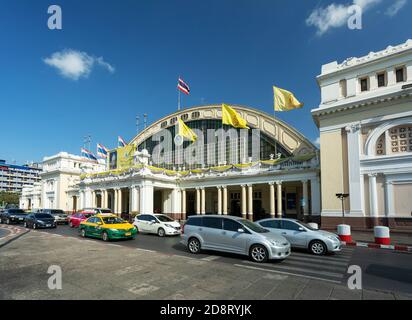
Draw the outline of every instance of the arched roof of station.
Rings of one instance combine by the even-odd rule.
[[[318,149],[304,136],[298,131],[283,121],[262,111],[249,107],[237,105],[230,105],[247,121],[250,128],[259,129],[265,134],[275,140],[293,155],[299,155],[313,152]],[[176,117],[181,117],[183,121],[212,120],[218,120],[222,118],[221,105],[206,105],[193,107],[175,112],[155,122],[142,131],[129,142],[138,145],[158,132],[169,127],[174,126]]]

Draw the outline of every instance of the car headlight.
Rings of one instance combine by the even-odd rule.
[[[167,226],[169,228],[170,228],[174,229],[174,226],[167,224],[164,225]]]
[[[274,246],[281,246],[281,242],[274,240],[270,240],[270,243]]]
[[[337,237],[335,236],[331,236],[333,235],[326,237],[331,240],[337,242],[335,241],[339,241]]]
[[[109,229],[110,231],[115,232],[119,232],[119,230],[118,229],[114,229],[113,228]]]

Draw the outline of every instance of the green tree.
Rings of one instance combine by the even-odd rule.
[[[18,207],[19,201],[19,194],[11,192],[3,191],[1,191],[0,194],[0,206],[9,205],[7,204],[17,205]]]

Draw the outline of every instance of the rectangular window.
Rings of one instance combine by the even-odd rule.
[[[406,81],[405,80],[405,71],[404,73],[405,68],[403,67],[398,67],[400,68],[396,68],[396,81],[397,83],[402,82]]]
[[[369,90],[368,79],[369,78],[364,78],[360,79],[360,86],[361,92],[364,92]]]
[[[382,87],[386,86],[386,74],[384,73],[381,73],[377,74],[377,77],[378,87]]]
[[[347,83],[346,79],[339,81],[340,91],[340,97],[343,98],[347,97]]]

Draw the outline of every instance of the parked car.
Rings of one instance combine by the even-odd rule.
[[[302,248],[307,249],[312,253],[316,255],[323,255],[329,252],[337,252],[341,250],[341,244],[338,236],[333,233],[316,229],[305,223],[292,219],[270,218],[257,221],[258,224],[267,229],[274,234],[284,236],[291,244],[292,248]]]
[[[99,238],[103,239],[104,241],[108,241],[114,239],[133,239],[137,232],[135,227],[131,224],[113,214],[97,214],[80,223],[79,231],[82,237],[87,237],[87,236]]]
[[[25,218],[24,222],[24,226],[27,228],[31,228],[35,229],[42,228],[56,228],[57,224],[53,215],[45,213],[29,213]]]
[[[75,213],[70,216],[69,217],[69,224],[71,228],[79,227],[80,223],[85,220],[86,220],[95,214],[93,213],[88,213],[78,212],[80,213]]]
[[[24,210],[20,209],[14,209],[16,208],[12,209],[6,209],[2,212],[0,214],[0,223],[12,224],[16,224],[23,223],[25,218],[27,214]]]
[[[181,227],[180,223],[163,214],[140,214],[135,217],[133,224],[137,229],[139,233],[140,232],[157,234],[158,236],[163,237],[167,235],[179,235],[181,231]]]
[[[36,212],[41,213],[45,213],[50,214],[54,217],[57,224],[68,224],[69,222],[69,218],[67,214],[62,210],[58,209],[40,209]]]
[[[288,257],[291,251],[290,244],[284,237],[274,234],[257,224],[245,219],[231,216],[212,215],[206,216],[190,216],[182,229],[182,242],[188,249],[193,254],[199,253],[202,249],[220,251],[248,255],[253,261],[261,263],[273,259],[282,260]]]

